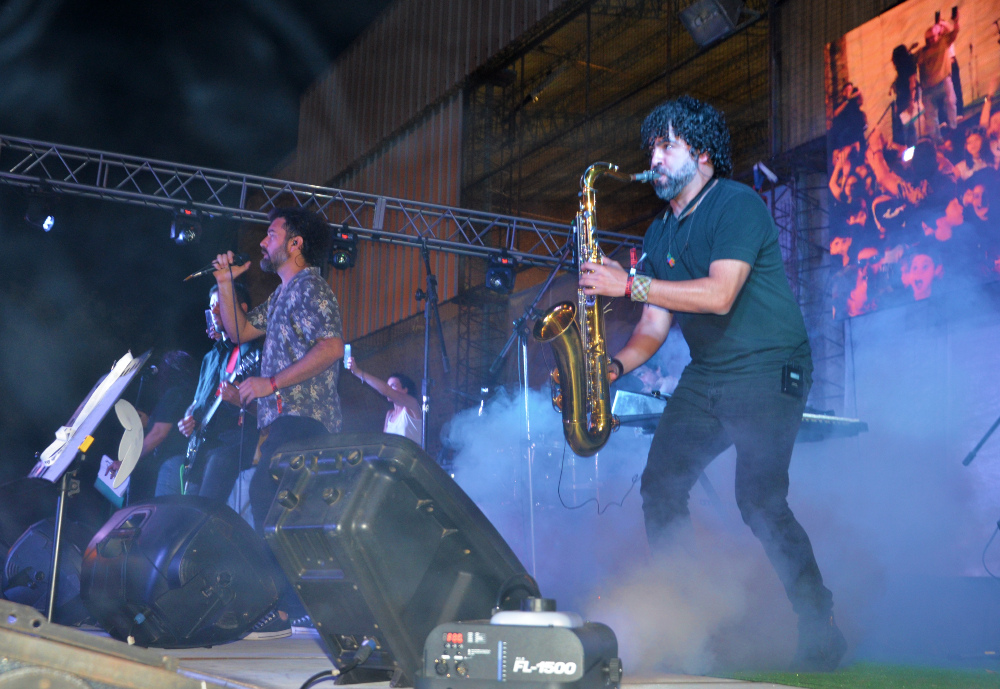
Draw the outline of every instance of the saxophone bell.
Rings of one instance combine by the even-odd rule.
[[[608,358],[604,321],[604,299],[595,295],[588,295],[579,287],[577,303],[563,302],[552,307],[536,321],[533,331],[535,340],[552,345],[557,367],[551,379],[553,406],[562,413],[564,435],[570,447],[579,456],[592,456],[606,443],[611,433],[618,425],[617,419],[611,414],[610,383],[607,367]],[[574,224],[577,270],[586,261],[601,263],[603,256],[595,236],[596,205],[594,184],[599,177],[607,175],[626,182],[636,179],[650,180],[656,175],[651,171],[634,175],[618,172],[617,166],[607,162],[590,165],[581,178],[581,203]]]

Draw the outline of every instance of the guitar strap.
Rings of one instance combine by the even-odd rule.
[[[229,357],[226,367],[226,372],[232,374],[236,369],[237,363],[240,357],[240,347],[234,347]]]

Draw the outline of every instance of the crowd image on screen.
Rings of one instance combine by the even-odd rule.
[[[925,31],[923,44],[897,45],[887,57],[887,69],[895,69],[890,105],[884,116],[891,116],[891,127],[872,122],[861,90],[848,80],[831,93],[831,120],[828,134],[829,204],[829,250],[834,268],[829,289],[834,318],[857,316],[886,306],[926,299],[934,293],[1000,279],[1000,159],[1000,109],[994,112],[993,99],[1000,84],[1000,76],[991,80],[980,105],[963,108],[961,76],[955,60],[954,45],[960,29],[957,10],[950,20],[938,19]]]

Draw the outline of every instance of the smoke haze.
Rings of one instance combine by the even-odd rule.
[[[792,462],[789,503],[810,537],[826,584],[833,591],[836,617],[851,646],[845,661],[868,660],[941,664],[984,662],[1000,643],[1000,585],[985,572],[980,558],[1000,515],[1000,435],[991,439],[968,468],[961,461],[1000,414],[1000,392],[992,379],[1000,368],[1000,302],[994,289],[975,297],[931,300],[863,316],[845,324],[846,389],[840,415],[866,420],[870,430],[857,436],[797,444]],[[651,437],[621,428],[596,458],[580,459],[564,448],[560,419],[545,394],[533,390],[528,393],[533,454],[530,486],[523,396],[494,398],[481,416],[473,408],[452,420],[448,440],[457,451],[454,477],[484,511],[539,582],[543,595],[557,599],[561,610],[574,610],[614,628],[626,671],[634,676],[668,672],[708,674],[744,668],[785,668],[795,650],[796,617],[760,545],[741,520],[733,497],[735,454],[731,448],[710,465],[705,474],[720,497],[717,504],[700,484],[691,493],[692,530],[680,535],[671,551],[651,556],[646,545],[638,486],[631,483],[642,470]],[[1000,572],[1000,543],[986,551],[986,565]]]

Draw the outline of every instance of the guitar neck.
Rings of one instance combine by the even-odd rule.
[[[226,376],[222,382],[232,383],[241,375],[249,371],[252,367],[256,365],[258,358],[252,354],[248,354],[245,361],[241,361],[234,371]],[[192,443],[195,442],[195,436],[201,436],[203,432],[224,400],[220,393],[206,412],[198,426],[198,430],[197,434],[192,436]]]

